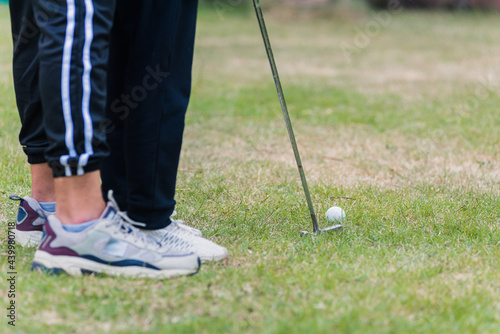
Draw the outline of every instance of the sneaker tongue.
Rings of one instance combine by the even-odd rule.
[[[113,219],[117,212],[117,210],[113,204],[112,202],[108,202],[107,205],[100,218],[103,219]]]

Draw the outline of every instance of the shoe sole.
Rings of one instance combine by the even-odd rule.
[[[41,231],[26,231],[14,230],[16,243],[18,243],[23,247],[35,247],[40,245],[43,234],[43,232]]]
[[[90,260],[73,256],[54,256],[44,251],[36,250],[31,270],[41,272],[39,273],[58,274],[65,272],[72,276],[80,276],[83,274],[106,274],[110,275],[137,278],[156,278],[165,279],[179,276],[194,275],[199,271],[200,265],[200,259],[195,256],[187,256],[185,261],[193,261],[193,264],[196,263],[196,267],[190,268],[172,268],[160,270],[136,266],[113,266],[100,263]]]

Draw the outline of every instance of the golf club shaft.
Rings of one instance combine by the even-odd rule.
[[[262,36],[264,41],[268,58],[270,64],[282,110],[295,158],[302,183],[306,199],[310,212],[313,225],[313,231],[318,232],[319,228],[309,192],[307,183],[300,156],[296,142],[291,122],[287,108],[276,65],[264,20],[260,2],[259,0],[253,0],[253,2]]]

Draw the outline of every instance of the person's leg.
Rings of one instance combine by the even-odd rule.
[[[39,68],[38,45],[40,36],[40,32],[35,20],[31,0],[18,0],[9,2],[13,45],[13,76],[16,95],[16,101],[22,125],[19,137],[21,144],[31,166],[32,184],[31,197],[40,202],[53,202],[55,198],[54,188],[51,170],[46,163],[44,152],[48,145],[48,141],[43,126],[43,117],[40,93],[38,88],[39,80],[38,72]]]
[[[104,164],[114,168],[103,168],[103,189],[123,189],[125,173],[114,173],[117,163],[126,167],[126,194],[117,194],[119,198],[126,199],[126,210],[132,219],[146,223],[148,229],[159,229],[168,225],[175,205],[174,198],[177,172],[181,148],[185,115],[189,100],[191,85],[191,75],[197,7],[197,0],[184,0],[168,1],[148,0],[140,1],[124,0],[117,3],[114,31],[112,36],[116,49],[110,51],[119,54],[127,60],[116,68],[110,67],[110,94],[108,98],[108,117],[115,120],[116,134],[110,133],[110,138],[116,135],[116,142],[110,142],[113,151],[121,143],[123,138],[124,145],[115,151],[121,153],[105,159]]]
[[[78,0],[65,3],[54,0],[35,0],[34,5],[34,17],[41,35],[38,46],[39,68],[39,89],[42,102],[44,129],[50,143],[45,152],[45,156],[52,171],[53,176],[57,178],[54,182],[54,189],[57,206],[56,215],[63,223],[74,224],[99,217],[105,206],[100,191],[99,169],[101,160],[108,152],[100,125],[104,117],[105,93],[105,72],[108,56],[107,50],[109,30],[111,26],[113,9],[110,1],[86,1]]]
[[[16,101],[21,122],[21,129],[19,135],[19,140],[31,168],[31,195],[26,197],[10,196],[14,200],[19,201],[18,213],[16,219],[16,239],[22,246],[37,245],[41,239],[43,226],[46,222],[48,216],[55,212],[55,194],[52,171],[43,155],[49,144],[43,126],[43,117],[40,93],[38,88],[39,80],[38,72],[39,68],[38,45],[40,36],[40,32],[35,20],[31,0],[9,1],[13,47],[13,55],[12,66]]]
[[[102,196],[100,181],[100,175],[99,171],[93,171],[81,175],[66,177],[60,177],[55,179],[56,206],[56,217],[64,224],[78,224],[90,221],[100,217],[105,208],[105,203]]]
[[[40,1],[40,7],[44,9],[38,11],[36,17],[30,0],[18,0],[9,2],[14,49],[13,64],[13,70],[17,104],[22,124],[20,135],[20,142],[28,157],[28,161],[31,165],[32,184],[31,197],[39,202],[55,202],[56,195],[52,169],[47,163],[44,154],[49,145],[43,124],[43,118],[42,105],[39,86],[39,72],[40,62],[38,46],[40,42],[40,31],[48,28],[52,32],[56,30],[46,20],[53,18],[57,15],[57,5],[48,1]],[[104,202],[101,197],[99,201],[83,202],[79,199],[77,203],[67,203],[72,198],[79,198],[81,194],[88,199],[95,196],[95,188],[100,188],[99,177],[94,175],[90,177],[84,176],[69,180],[58,180],[60,190],[58,197],[63,205],[61,214],[67,221],[71,214],[78,214],[80,210],[83,218],[89,215],[95,218],[95,212],[101,213],[104,208]],[[87,183],[87,179],[92,180],[89,184],[93,184],[92,191],[81,185]],[[42,71],[43,75],[51,74],[55,67],[50,67],[49,71]],[[80,192],[75,196],[68,196],[67,191]],[[54,60],[46,57],[42,60],[46,63]],[[52,53],[53,47],[43,47]],[[101,71],[103,70],[105,62],[101,61]],[[74,221],[81,221],[78,215]],[[83,71],[79,67],[76,72]],[[48,101],[53,100],[52,95]],[[86,209],[91,208],[91,213]],[[63,36],[59,36],[60,41]],[[103,138],[98,138],[101,142]]]
[[[62,270],[72,275],[93,272],[103,272],[116,275],[157,277],[162,278],[195,273],[199,267],[199,258],[188,249],[160,247],[158,243],[141,233],[111,199],[105,207],[100,187],[100,162],[107,153],[103,132],[100,127],[104,120],[106,91],[106,67],[108,59],[108,40],[114,9],[112,0],[70,0],[63,2],[56,0],[34,0],[35,18],[45,20],[38,23],[41,33],[39,48],[40,66],[40,88],[44,117],[44,126],[49,142],[45,155],[53,173],[57,207],[55,216],[50,216],[44,227],[44,236],[34,257],[32,269],[57,273]]]
[[[42,163],[38,164],[30,164],[32,181],[31,184],[31,197],[39,202],[45,203],[56,202],[55,194],[55,190],[54,181],[52,174],[52,170],[47,163]]]
[[[226,249],[202,237],[200,231],[188,227],[181,222],[170,220],[175,204],[174,198],[177,173],[181,149],[185,117],[191,90],[191,77],[197,8],[197,0],[178,0],[172,1],[146,0],[139,2],[131,0],[118,1],[111,41],[111,54],[121,58],[117,62],[112,55],[109,75],[108,118],[114,122],[109,135],[112,154],[104,162],[103,175],[103,189],[118,189],[124,192],[118,196],[132,219],[146,224],[146,233],[157,240],[163,245],[168,246],[172,238],[177,238],[193,245],[194,252],[204,261],[223,260],[228,254]]]

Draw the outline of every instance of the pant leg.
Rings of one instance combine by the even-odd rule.
[[[113,0],[33,0],[34,16],[40,31],[40,38],[38,46],[39,64],[39,87],[43,111],[43,124],[49,143],[45,156],[53,170],[55,177],[64,176],[80,175],[100,168],[101,160],[107,155],[108,151],[102,126],[105,114],[106,90],[106,69],[108,60],[109,34],[111,28],[115,4]]]
[[[116,121],[114,132],[110,131],[108,138],[116,137],[116,141],[110,142],[112,152],[121,152],[105,160],[103,170],[103,189],[124,189],[127,193],[118,195],[127,202],[122,204],[131,218],[146,223],[148,228],[155,229],[168,225],[175,205],[174,199],[177,173],[181,149],[185,115],[189,100],[191,88],[191,74],[197,10],[197,0],[144,0],[139,2],[132,0],[122,0],[117,3],[115,23],[112,39],[120,42],[115,45],[120,49],[110,51],[127,58],[115,71],[110,66],[109,81],[109,91],[115,92],[109,95],[108,104],[108,118]],[[121,163],[125,166],[123,174],[111,172],[117,168],[106,168]]]
[[[43,126],[43,114],[39,88],[39,78],[38,74],[39,68],[38,46],[40,35],[40,31],[35,20],[31,0],[16,0],[9,2],[13,44],[13,71],[14,87],[16,95],[16,101],[21,121],[21,128],[19,136],[19,140],[28,158],[28,162],[32,164],[43,163],[47,161],[43,155],[49,144]]]
[[[106,198],[107,194],[110,189],[114,191],[114,197],[118,204],[121,210],[128,211],[127,203],[128,189],[126,175],[125,153],[124,138],[124,120],[128,117],[129,113],[128,106],[122,106],[121,109],[111,111],[111,106],[115,106],[115,100],[120,102],[120,96],[126,92],[125,83],[126,73],[129,60],[130,44],[134,30],[133,28],[124,29],[127,24],[135,24],[136,18],[132,15],[126,16],[125,13],[129,8],[130,13],[134,14],[134,9],[140,9],[140,1],[130,1],[120,0],[117,4],[115,14],[114,23],[111,31],[109,65],[108,66],[108,93],[106,109],[106,133],[108,145],[110,146],[110,153],[108,157],[103,160],[101,171],[103,197]],[[133,9],[128,7],[133,5]]]

